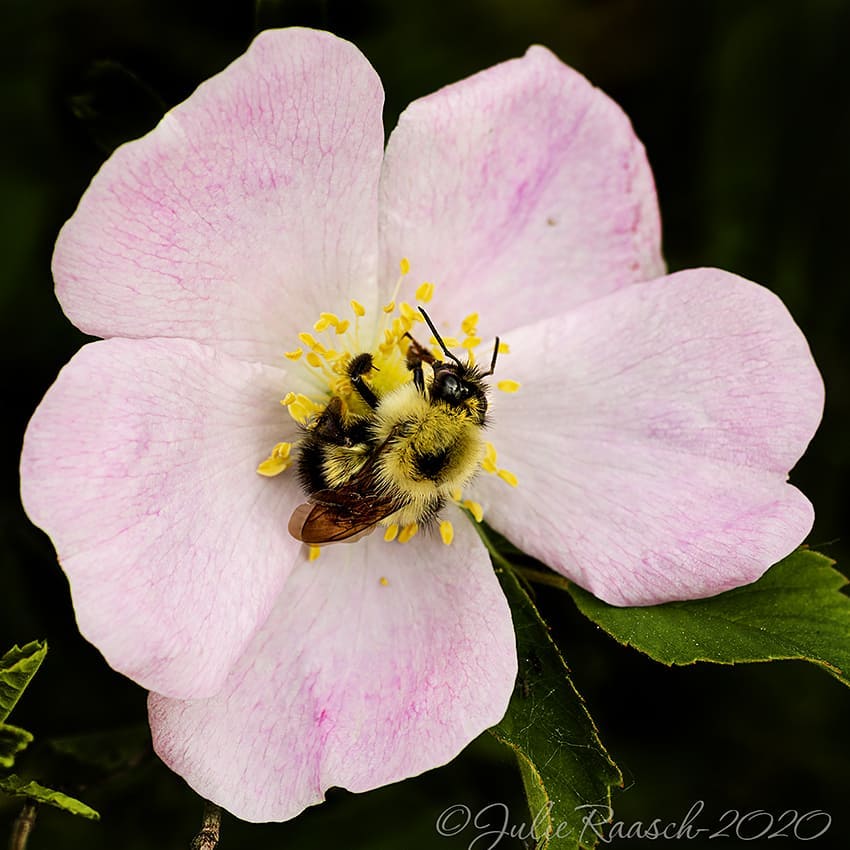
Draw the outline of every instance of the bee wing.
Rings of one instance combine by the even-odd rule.
[[[365,493],[351,482],[341,488],[319,491],[311,496],[311,501],[296,508],[289,522],[289,532],[297,539],[310,545],[347,541],[352,542],[374,529],[378,522],[398,510],[400,506],[396,500]]]
[[[312,494],[308,502],[297,507],[291,516],[288,528],[293,537],[310,545],[347,541],[352,542],[370,532],[379,522],[404,506],[404,500],[398,496],[376,490],[374,486],[375,464],[387,442],[385,442],[361,470],[349,481],[337,488],[320,490]]]

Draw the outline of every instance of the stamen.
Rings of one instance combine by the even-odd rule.
[[[348,329],[350,325],[350,321],[346,319],[347,320],[340,320],[335,327],[336,334],[341,335],[345,333]]]
[[[319,369],[322,365],[322,360],[314,351],[310,351],[306,356],[306,362],[311,366]]]
[[[503,468],[498,470],[497,474],[499,478],[500,478],[513,487],[518,487],[518,481],[517,477],[513,473],[506,469]]]
[[[399,533],[399,526],[396,524],[392,524],[387,527],[384,536],[384,540],[387,542],[391,542],[396,539]]]
[[[472,515],[477,523],[482,523],[484,514],[482,506],[477,502],[470,500],[464,500],[462,504]]]
[[[424,303],[429,303],[433,297],[435,289],[434,284],[426,281],[421,284],[415,291],[415,299]]]
[[[468,336],[471,336],[475,334],[479,317],[479,313],[471,313],[461,322],[461,329],[464,334]]]
[[[381,576],[379,580],[380,585],[385,587],[389,585],[389,581],[388,580],[385,576]]]
[[[300,424],[307,425],[311,418],[321,412],[324,408],[314,402],[308,397],[302,394],[287,393],[287,396],[281,403],[285,405],[293,419]]]
[[[418,531],[418,524],[415,522],[401,528],[397,538],[399,543],[406,543],[416,535]]]
[[[515,380],[507,379],[499,380],[496,385],[499,390],[508,393],[516,393],[520,388],[521,384]]]
[[[390,301],[382,308],[384,313],[390,314],[394,311],[396,306],[394,301]]]
[[[408,302],[402,302],[399,306],[400,311],[403,318],[411,322],[418,321],[423,321],[421,316]]]
[[[356,300],[351,300],[350,304],[355,315],[359,318],[365,316],[365,307]]]
[[[258,465],[257,472],[266,477],[273,477],[281,473],[291,465],[292,461],[290,456],[291,452],[292,444],[287,442],[283,442],[275,445],[269,457]]]
[[[316,349],[315,348],[320,345],[313,335],[307,332],[302,332],[298,334],[298,336],[301,342],[312,349]]]
[[[500,342],[498,348],[498,354],[510,354],[510,347],[508,343],[504,342]]]
[[[485,444],[485,455],[482,461],[481,466],[484,471],[490,473],[497,473],[497,454],[495,448],[491,442],[487,441]]]
[[[410,261],[406,258],[402,258],[399,265],[400,267],[400,272],[403,277],[408,274],[410,270]]]
[[[316,561],[319,557],[321,553],[320,547],[310,546],[309,549],[308,560],[311,562]]]
[[[453,527],[451,522],[447,520],[441,520],[439,527],[440,535],[442,540],[445,545],[449,545],[453,542],[454,532]]]
[[[299,348],[291,352],[284,352],[284,356],[290,360],[297,361],[302,355],[304,351],[300,348]]]

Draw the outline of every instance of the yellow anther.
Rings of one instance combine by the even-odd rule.
[[[389,585],[389,581],[388,580],[385,576],[381,576],[379,580],[380,585],[385,587]]]
[[[313,350],[306,355],[306,361],[309,365],[317,368],[321,366],[322,364],[321,358]]]
[[[480,337],[469,335],[461,342],[460,347],[467,349],[472,349],[478,346],[482,341]]]
[[[284,353],[286,358],[293,361],[298,360],[302,355],[304,351],[300,348],[293,351]]]
[[[400,272],[402,276],[407,275],[410,270],[410,261],[406,258],[402,258],[399,265],[400,267]]]
[[[292,404],[296,399],[296,394],[290,391],[286,394],[284,398],[280,401],[281,405],[288,406]]]
[[[416,290],[415,295],[416,299],[425,303],[431,302],[435,289],[434,284],[426,281],[421,284]]]
[[[323,317],[322,317],[313,324],[314,330],[318,332],[322,332],[328,328],[332,324],[329,320]]]
[[[350,305],[353,311],[357,317],[361,317],[365,316],[365,308],[362,304],[355,300],[351,300]]]
[[[397,539],[399,543],[406,543],[416,535],[418,531],[418,524],[414,522],[400,529]]]
[[[497,460],[497,453],[495,447],[492,442],[486,440],[485,445],[485,456],[484,460],[489,463],[496,464]]]
[[[290,457],[292,443],[285,442],[276,444],[268,458],[258,465],[257,472],[266,477],[273,477],[281,473],[291,465],[292,461]]]
[[[497,388],[501,391],[508,393],[516,393],[520,388],[521,384],[514,380],[508,379],[504,379],[497,382]]]
[[[500,341],[499,345],[497,350],[499,354],[510,354],[510,347],[508,343]]]
[[[506,469],[499,469],[497,473],[498,477],[499,477],[511,486],[516,488],[518,485],[518,480],[516,476],[511,472]]]
[[[387,542],[391,542],[396,539],[399,533],[399,526],[396,524],[390,524],[386,529],[384,536],[384,540]]]
[[[482,523],[484,514],[482,506],[477,502],[470,500],[464,500],[463,505],[472,515],[477,523]]]
[[[327,349],[322,353],[322,357],[327,361],[333,363],[339,359],[341,355],[336,351],[332,349]]]
[[[416,321],[417,317],[421,318],[421,316],[408,302],[403,302],[398,306],[402,316],[410,321]]]
[[[340,320],[336,314],[328,312],[320,312],[320,319],[327,321],[328,325],[336,327],[339,324]]]
[[[318,559],[321,553],[320,547],[310,546],[308,558],[310,562],[312,562]]]
[[[396,306],[394,301],[391,301],[382,307],[383,312],[387,314],[391,314],[395,310],[395,306]]]
[[[340,320],[335,327],[336,334],[341,335],[345,333],[350,325],[350,320]]]
[[[447,337],[443,337],[443,341],[447,348],[454,348],[459,347],[459,340],[454,337]],[[431,344],[438,347],[438,343],[435,337],[431,337]]]
[[[320,412],[323,408],[306,396],[302,394],[297,394],[294,399],[287,404],[288,411],[294,420],[300,424],[306,424],[312,416]]]
[[[439,525],[440,536],[445,545],[449,545],[452,543],[454,536],[454,530],[451,522],[447,520],[442,520]]]
[[[461,323],[461,331],[468,336],[471,336],[475,334],[479,317],[479,313],[471,313]]]
[[[308,332],[302,332],[298,334],[299,340],[311,349],[315,349],[319,344],[313,335]]]
[[[455,502],[460,502],[462,498],[462,493],[461,489],[457,488],[457,489],[453,490],[451,494],[451,499]]]

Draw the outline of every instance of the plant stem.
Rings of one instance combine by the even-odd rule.
[[[32,800],[27,800],[14,822],[9,844],[9,850],[25,850],[29,836],[34,826],[38,810],[37,803]]]
[[[205,801],[202,825],[200,832],[196,835],[191,844],[191,850],[215,850],[219,844],[221,821],[221,808],[209,801]]]

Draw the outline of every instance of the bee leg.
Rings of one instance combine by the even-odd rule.
[[[348,366],[348,376],[352,386],[362,399],[370,408],[375,409],[378,407],[378,399],[375,393],[363,380],[363,376],[369,372],[374,368],[371,354],[367,353],[363,353],[353,358]]]
[[[433,364],[437,360],[430,351],[415,340],[408,332],[404,335],[411,341],[407,351],[406,362],[408,369],[413,372],[414,385],[420,393],[425,394],[425,384],[422,363]]]

